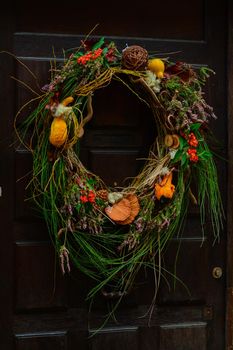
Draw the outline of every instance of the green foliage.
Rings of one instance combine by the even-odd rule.
[[[201,85],[204,85],[205,84],[207,79],[210,77],[210,73],[213,74],[215,74],[215,72],[211,69],[207,67],[200,67],[199,72],[199,81]]]
[[[92,46],[92,49],[93,51],[97,49],[102,47],[104,45],[105,41],[104,37],[102,37],[99,41]]]

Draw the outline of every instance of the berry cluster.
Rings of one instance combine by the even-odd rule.
[[[198,145],[198,141],[194,133],[190,133],[188,136],[188,144],[193,148],[189,148],[187,152],[187,153],[189,156],[190,161],[195,163],[198,162],[199,159],[197,153],[197,149],[196,149]]]
[[[92,52],[92,51],[87,53],[84,55],[78,58],[77,61],[80,64],[85,65],[88,61],[97,59],[102,53],[103,50],[100,48],[97,49]]]
[[[91,203],[95,203],[95,200],[96,196],[94,192],[90,190],[88,192],[83,190],[81,192],[82,195],[80,197],[81,202],[83,203],[87,203],[87,202]]]

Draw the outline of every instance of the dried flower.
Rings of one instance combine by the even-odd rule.
[[[167,228],[170,224],[170,219],[165,218],[163,222],[159,225],[158,229],[159,233],[160,231]]]
[[[159,93],[161,88],[160,87],[160,81],[161,83],[160,79],[157,79],[155,74],[151,71],[149,70],[146,71],[146,75],[145,79],[147,84],[155,93]]]
[[[190,81],[195,79],[196,78],[196,74],[189,64],[182,62],[179,61],[169,67],[166,68],[166,74],[170,75],[174,75],[179,76],[182,81],[186,83],[186,82],[190,82]]]
[[[170,173],[170,171],[168,167],[166,166],[162,168],[160,172],[160,174],[161,176],[166,175],[169,173]],[[176,150],[175,154],[177,152]]]
[[[108,62],[111,63],[115,61],[117,59],[116,54],[116,49],[112,47],[110,48],[109,48],[105,56]]]
[[[60,263],[61,269],[63,274],[65,274],[65,266],[66,264],[67,271],[70,272],[71,270],[69,262],[69,252],[67,248],[64,245],[60,247]]]
[[[168,152],[170,153],[170,158],[173,159],[174,159],[175,156],[177,152],[177,149],[172,149]]]
[[[68,203],[67,208],[68,212],[72,217],[73,211],[73,209],[70,203],[69,205]]]
[[[118,245],[118,251],[120,251],[125,247],[127,246],[129,251],[133,249],[139,242],[139,235],[136,233],[130,233],[127,237],[122,243],[119,247]]]
[[[80,218],[78,222],[75,227],[75,228],[79,230],[88,231],[89,233],[97,235],[103,232],[103,226],[102,228],[103,220],[102,216],[96,217],[98,218],[93,218],[89,216],[85,216],[81,218]]]
[[[135,225],[137,232],[141,233],[141,231],[142,233],[145,227],[145,222],[143,218],[141,217],[140,217],[136,220],[135,221]]]

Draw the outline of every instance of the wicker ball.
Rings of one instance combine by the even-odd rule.
[[[122,57],[122,66],[127,69],[132,70],[145,70],[147,66],[148,60],[148,52],[143,48],[141,46],[133,45],[134,46],[130,46],[123,50]]]

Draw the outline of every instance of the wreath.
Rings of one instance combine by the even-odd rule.
[[[212,223],[213,239],[217,241],[222,227],[223,211],[213,153],[210,149],[207,141],[211,133],[209,124],[211,119],[216,118],[212,109],[205,100],[203,89],[211,70],[205,67],[197,69],[184,62],[174,62],[167,58],[157,58],[140,46],[134,45],[119,51],[114,42],[108,42],[103,37],[99,40],[85,40],[76,51],[66,54],[63,64],[58,68],[55,63],[51,65],[51,81],[41,89],[41,94],[27,103],[36,102],[36,106],[16,128],[18,136],[33,155],[33,175],[30,183],[33,198],[37,204],[47,224],[63,273],[71,271],[71,264],[95,281],[95,285],[89,292],[87,297],[92,298],[100,292],[109,297],[117,296],[122,297],[130,291],[141,268],[152,269],[158,277],[155,287],[158,288],[160,278],[166,270],[163,264],[163,255],[170,240],[180,234],[190,201],[199,207],[201,224],[204,231],[207,216]],[[138,175],[124,188],[108,187],[101,178],[86,168],[79,158],[80,139],[85,136],[86,125],[93,117],[92,101],[96,91],[110,85],[113,79],[123,84],[152,111],[158,135],[151,146],[148,157]]]

